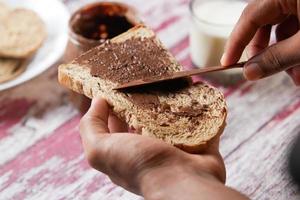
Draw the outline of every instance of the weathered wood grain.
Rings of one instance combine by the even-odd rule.
[[[240,143],[246,140],[266,125],[267,122],[275,115],[287,106],[291,104],[292,102],[300,99],[300,91],[290,80],[285,74],[280,74],[255,83],[248,82],[235,92],[230,95],[227,99],[229,109],[228,124],[224,135],[222,141],[221,150],[225,158],[234,152]]]
[[[238,189],[254,199],[264,199],[281,200],[285,199],[292,200],[298,200],[300,195],[296,188],[292,183],[288,173],[287,164],[288,154],[290,147],[300,130],[300,98],[291,103],[271,119],[258,131],[231,154],[226,159],[228,181],[228,185]]]

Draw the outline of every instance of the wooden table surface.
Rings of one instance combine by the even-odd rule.
[[[90,168],[83,155],[78,130],[80,116],[74,107],[69,102],[66,91],[57,84],[57,64],[40,76],[18,87],[0,93],[0,200],[17,199],[94,199],[117,200],[134,200],[142,198],[132,194],[112,184],[106,176]],[[288,77],[283,73],[255,83],[244,82],[231,87],[218,87],[225,93],[229,108],[228,124],[221,141],[221,151],[226,163],[227,171],[227,185],[232,187],[244,193],[253,199],[292,200],[300,199],[300,195],[292,183],[287,173],[287,153],[295,137],[300,131],[300,89],[295,87]],[[153,28],[164,43],[184,66],[192,67],[189,55],[189,44],[188,33],[189,21],[188,0],[123,0],[139,9],[141,16],[148,25]],[[65,2],[71,12],[88,1],[70,0]]]

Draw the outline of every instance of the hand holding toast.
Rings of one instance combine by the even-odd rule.
[[[296,85],[300,85],[300,34],[299,30],[300,10],[300,2],[297,0],[292,0],[288,1],[284,0],[254,0],[246,7],[229,40],[226,46],[225,52],[221,62],[225,66],[230,65],[237,62],[241,56],[242,53],[247,45],[247,52],[249,57],[252,57],[245,66],[244,73],[245,77],[250,80],[255,80],[266,77],[281,71],[287,71],[294,81]],[[277,43],[268,47],[269,43],[272,25],[278,25],[276,31]]]
[[[243,196],[223,185],[225,181],[225,170],[223,161],[218,151],[219,137],[202,155],[194,155],[186,153],[160,140],[134,134],[127,133],[127,126],[112,114],[108,105],[103,99],[94,99],[90,109],[80,122],[80,130],[85,153],[91,166],[109,176],[113,182],[134,193],[143,195],[147,199],[186,199],[188,193],[192,194],[190,199],[198,199],[201,193],[203,199],[224,199],[224,192],[229,195],[227,199],[245,199]]]

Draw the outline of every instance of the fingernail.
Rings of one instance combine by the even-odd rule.
[[[263,77],[263,72],[257,63],[248,63],[250,64],[246,64],[244,68],[244,73],[245,77],[249,80],[253,80],[251,81],[257,80]]]
[[[247,46],[245,49],[246,58],[249,60],[250,59],[249,50]]]
[[[249,48],[251,47],[246,47],[245,50],[246,56],[248,60],[252,58],[254,55],[251,49]]]
[[[300,86],[300,67],[295,67],[292,72],[293,73],[293,77],[294,81],[297,86]]]
[[[245,49],[246,55],[248,59],[248,60],[252,58],[257,54],[255,50],[254,51],[253,47],[247,46]]]
[[[226,56],[225,52],[222,56],[220,61],[221,65],[226,66]]]

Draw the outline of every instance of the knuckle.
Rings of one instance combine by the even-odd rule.
[[[209,156],[210,157],[206,157],[202,160],[200,160],[200,164],[198,163],[192,163],[190,164],[195,167],[193,168],[198,170],[196,171],[204,172],[216,178],[222,182],[225,183],[226,177],[226,172],[224,162],[223,163],[221,156],[220,158]],[[202,164],[205,162],[205,165]]]
[[[224,164],[219,161],[216,159],[211,159],[208,166],[209,166],[210,170],[210,173],[221,181],[224,182],[225,182],[226,177],[225,172]]]
[[[254,6],[258,4],[254,1],[249,2],[248,4],[243,11],[242,14],[243,15],[245,16],[251,14],[253,10],[256,6]]]
[[[87,151],[86,152],[86,158],[89,164],[92,168],[99,169],[99,168],[101,169],[100,165],[99,167],[98,153],[96,149],[95,148],[91,148]]]
[[[94,137],[87,139],[83,142],[84,144],[84,150],[86,159],[89,165],[93,168],[97,170],[107,174],[107,163],[104,161],[106,160],[110,160],[105,157],[110,157],[108,150],[104,142],[103,144],[102,141],[98,141],[97,138],[92,138]]]
[[[262,59],[263,64],[262,62],[261,68],[263,72],[264,73],[269,75],[280,71],[282,70],[284,65],[283,62],[281,54],[276,45],[274,45],[264,52]]]
[[[152,147],[147,147],[149,148],[144,148],[144,150],[140,152],[136,159],[137,161],[136,166],[136,170],[140,172],[145,171],[149,169],[157,168],[162,167],[173,162],[177,154],[175,150],[177,150],[176,149],[165,147],[158,150],[157,149]]]
[[[273,2],[278,4],[278,5],[282,11],[282,13],[286,13],[285,14],[289,13],[289,14],[291,13],[296,14],[297,12],[297,5],[298,1],[296,0],[282,0],[278,1],[272,0]]]
[[[94,138],[89,142],[89,146],[86,150],[86,157],[90,166],[106,174],[110,173],[109,172],[109,169],[115,164],[113,163],[118,163],[117,159],[116,152],[118,152],[115,148],[115,146],[106,138],[104,137],[99,140],[98,138]]]
[[[85,127],[88,122],[88,121],[87,117],[88,118],[86,115],[82,117],[79,124],[79,129],[81,133],[83,131]]]
[[[254,12],[257,8],[258,3],[255,1],[253,1],[248,4],[248,5],[243,11],[241,15],[241,17],[246,19],[253,23],[254,19],[253,21],[253,17],[256,15],[253,15]]]
[[[244,9],[242,13],[242,17],[246,17],[249,16],[250,12],[251,14],[252,7],[251,9],[251,4],[252,3],[248,4],[248,6]]]
[[[241,18],[245,19],[243,18],[248,19],[252,9],[251,7],[251,3],[242,11]]]

